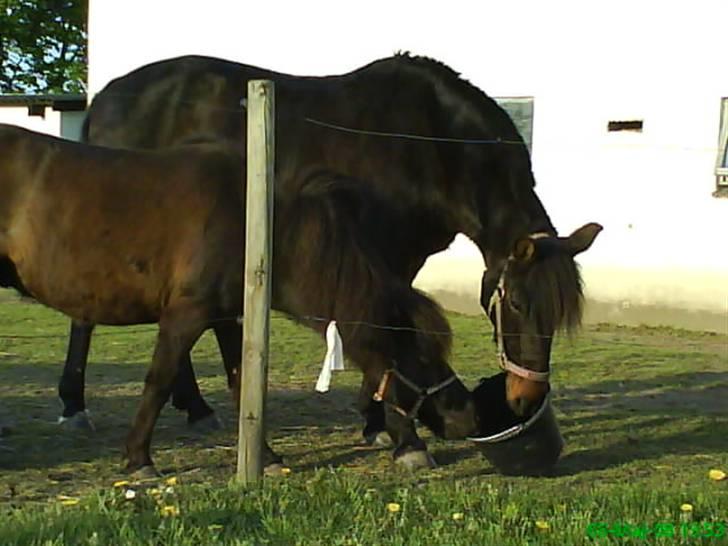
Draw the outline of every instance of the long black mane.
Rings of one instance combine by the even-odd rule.
[[[385,204],[367,185],[355,180],[326,172],[317,172],[308,177],[297,194],[282,202],[276,202],[277,214],[286,219],[276,224],[276,241],[280,247],[274,250],[274,269],[280,271],[291,271],[284,276],[295,284],[295,296],[287,298],[293,287],[281,285],[278,306],[297,320],[321,332],[326,328],[328,320],[337,320],[345,348],[359,365],[366,365],[366,354],[372,351],[412,358],[414,350],[421,354],[422,362],[446,362],[450,351],[452,333],[441,308],[432,300],[393,274],[388,263],[390,259],[382,249],[395,247],[400,218],[392,207]]]
[[[527,292],[527,299],[530,303],[527,311],[530,319],[539,326],[539,331],[547,332],[563,330],[570,334],[580,326],[583,312],[583,282],[578,265],[570,255],[562,252],[557,252],[543,259],[537,260],[529,269],[526,274],[525,285]]]

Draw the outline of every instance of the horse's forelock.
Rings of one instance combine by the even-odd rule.
[[[541,260],[537,260],[529,270],[526,281],[529,297],[531,303],[528,310],[530,318],[538,324],[541,331],[553,331],[564,330],[571,333],[580,326],[583,313],[583,283],[578,266],[570,255],[563,253],[558,253]]]

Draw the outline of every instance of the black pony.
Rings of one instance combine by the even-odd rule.
[[[551,337],[559,326],[577,323],[581,313],[581,282],[572,256],[588,248],[601,228],[590,223],[567,238],[559,238],[536,193],[528,150],[509,116],[494,101],[445,65],[431,59],[402,54],[373,62],[348,74],[325,77],[299,77],[214,58],[189,56],[152,63],[111,82],[93,99],[85,124],[85,139],[90,142],[115,147],[152,149],[168,147],[187,140],[226,140],[245,150],[244,110],[246,83],[252,79],[273,79],[276,87],[276,194],[285,197],[297,192],[304,173],[325,168],[361,180],[400,215],[402,223],[395,239],[385,241],[378,254],[388,257],[390,270],[409,285],[429,255],[446,248],[457,233],[465,234],[478,246],[487,265],[481,297],[498,330],[503,364],[508,368],[507,397],[512,409],[523,416],[535,410],[547,388]],[[84,410],[83,375],[93,324],[76,322],[72,327],[69,351],[59,391],[65,406],[65,418]],[[183,367],[172,398],[177,408],[187,408],[190,422],[201,421],[213,413],[199,394],[190,365]],[[365,437],[373,440],[385,425],[381,405],[372,401],[366,409]],[[236,356],[223,350],[235,328],[215,330],[226,361]],[[370,399],[376,385],[364,380],[361,399]],[[501,326],[497,325],[495,309],[500,309]]]

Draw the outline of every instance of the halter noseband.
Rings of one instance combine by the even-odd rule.
[[[525,379],[536,382],[549,382],[550,371],[542,372],[531,370],[517,364],[510,360],[506,352],[502,327],[502,303],[505,298],[505,276],[508,266],[508,261],[507,261],[500,275],[497,287],[491,297],[488,308],[488,315],[495,309],[495,320],[497,351],[500,367],[505,370]],[[538,239],[552,237],[547,233],[543,232],[540,232],[529,235],[530,239]]]
[[[424,401],[430,396],[438,392],[448,386],[456,380],[456,376],[454,374],[445,380],[430,387],[426,388],[422,388],[407,378],[395,368],[391,368],[385,371],[380,382],[377,390],[372,397],[376,402],[383,402],[390,406],[392,409],[407,419],[413,419],[416,415]],[[390,383],[393,376],[397,378],[400,382],[418,394],[418,398],[413,407],[408,411],[393,403],[386,401],[385,397],[389,389]]]

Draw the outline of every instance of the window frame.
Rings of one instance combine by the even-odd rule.
[[[504,95],[492,97],[495,101],[511,118],[524,141],[531,155],[532,155],[533,139],[533,131],[535,112],[535,95],[512,96]],[[516,110],[526,107],[527,112],[527,116],[515,116]]]
[[[716,185],[718,190],[724,190],[728,189],[728,96],[721,98],[721,106],[719,132],[718,148],[717,152],[715,169]]]

